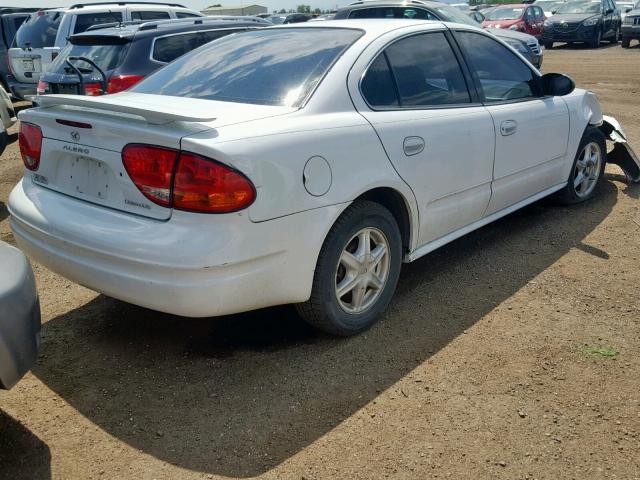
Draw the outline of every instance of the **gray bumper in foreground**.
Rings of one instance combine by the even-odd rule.
[[[31,367],[36,360],[40,342],[40,327],[41,323],[39,302],[33,273],[29,263],[24,254],[17,249],[0,241],[0,388],[8,389],[18,382]]]

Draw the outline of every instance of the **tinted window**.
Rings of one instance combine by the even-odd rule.
[[[100,24],[120,22],[123,20],[122,13],[118,12],[102,12],[98,13],[80,14],[76,15],[76,21],[74,29],[74,33],[78,33],[86,31],[91,26]]]
[[[62,16],[62,12],[51,12],[47,13],[39,12],[32,15],[28,20],[23,23],[16,34],[13,45],[22,48],[28,43],[33,48],[37,48],[50,47],[54,46],[56,36]]]
[[[284,29],[280,28],[251,31],[219,39],[182,57],[150,76],[134,87],[133,91],[145,93],[267,105],[299,106],[313,90],[337,58],[358,38],[362,35],[361,31],[345,28]]]
[[[112,70],[117,67],[128,45],[129,44],[93,45],[79,45],[67,44],[62,50],[50,66],[48,71],[56,73],[66,73],[75,75],[75,71],[69,67],[65,60],[70,56],[82,56],[88,58],[98,65],[98,67],[105,71]],[[94,68],[86,62],[75,60],[73,64],[85,73],[89,73]]]
[[[557,14],[569,14],[574,13],[578,14],[593,13],[600,13],[602,9],[600,2],[582,1],[569,1],[569,2],[562,4],[556,11]]]
[[[487,20],[512,20],[519,19],[523,16],[524,12],[524,8],[520,7],[496,7],[490,11],[485,15]]]
[[[169,19],[170,17],[169,13],[165,11],[132,11],[131,14],[132,20],[160,20]]]
[[[176,18],[186,18],[199,17],[199,15],[193,14],[194,13],[182,12],[176,12]]]
[[[153,47],[152,58],[157,61],[167,63],[172,61],[188,52],[197,48],[204,44],[221,37],[239,31],[230,29],[222,31],[194,32],[163,37],[156,38]]]
[[[363,96],[370,106],[375,107],[380,107],[399,106],[398,102],[395,85],[384,54],[382,52],[370,66],[362,81],[361,88]]]
[[[438,18],[430,12],[422,9],[405,7],[378,7],[374,8],[364,8],[355,10],[349,13],[349,18],[391,18],[420,19],[437,20]]]
[[[464,78],[459,65],[448,42],[443,33],[433,33],[413,36],[394,43],[385,50],[398,86],[401,106],[427,106],[469,103],[470,98]]]
[[[503,45],[485,35],[468,32],[458,32],[459,38],[466,53],[472,72],[476,77],[482,88],[486,102],[496,102],[523,99],[537,96],[538,89],[537,78],[529,67]]]

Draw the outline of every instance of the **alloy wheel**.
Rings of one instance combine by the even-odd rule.
[[[390,267],[389,243],[383,232],[376,228],[367,227],[360,230],[351,238],[341,253],[336,270],[335,283],[335,293],[340,307],[346,312],[352,314],[362,313],[375,304],[383,291],[388,279]]]
[[[575,166],[574,183],[575,194],[580,198],[586,198],[591,194],[595,187],[601,172],[602,162],[602,153],[600,145],[595,142],[590,142],[584,147],[579,156]]]

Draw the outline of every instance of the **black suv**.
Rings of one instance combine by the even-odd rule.
[[[631,40],[634,39],[640,40],[640,0],[631,11],[627,12],[622,25],[622,42],[621,44],[623,48],[629,48]]]
[[[10,48],[16,33],[21,24],[34,12],[38,10],[34,8],[22,8],[0,7],[0,81],[7,92],[10,91],[7,80],[7,76],[9,72],[8,67],[8,49]]]
[[[560,5],[551,17],[544,22],[542,40],[545,47],[549,49],[553,47],[554,42],[584,42],[592,48],[597,48],[603,39],[615,43],[619,42],[621,31],[621,14],[613,0],[572,0]]]
[[[264,20],[226,19],[199,17],[195,19],[187,19],[156,21],[135,24],[99,25],[85,32],[70,36],[68,44],[40,78],[37,89],[37,94],[81,94],[94,96],[126,90],[153,72],[182,55],[209,42],[230,34],[267,26]]]

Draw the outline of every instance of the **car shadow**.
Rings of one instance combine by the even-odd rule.
[[[9,211],[5,203],[1,201],[0,202],[0,222],[4,220],[9,217]]]
[[[46,480],[51,478],[51,455],[48,446],[19,422],[0,409],[0,477],[8,479],[14,479],[27,478],[33,480]]]
[[[47,360],[37,364],[33,373],[71,405],[110,434],[149,455],[187,469],[243,479],[265,473],[297,453],[340,424],[493,310],[569,251],[577,247],[606,260],[606,251],[585,247],[585,237],[607,217],[617,200],[617,190],[613,182],[605,181],[596,199],[573,207],[558,207],[542,201],[466,236],[413,263],[404,266],[395,298],[381,321],[369,331],[349,339],[335,339],[318,334],[299,320],[292,307],[280,307],[214,319],[186,319],[154,312],[101,296],[44,324],[42,351]]]
[[[585,43],[566,43],[556,42],[554,45],[553,50],[596,50]],[[597,49],[621,48],[619,42],[615,43],[608,42],[607,40],[603,40],[603,41]]]

